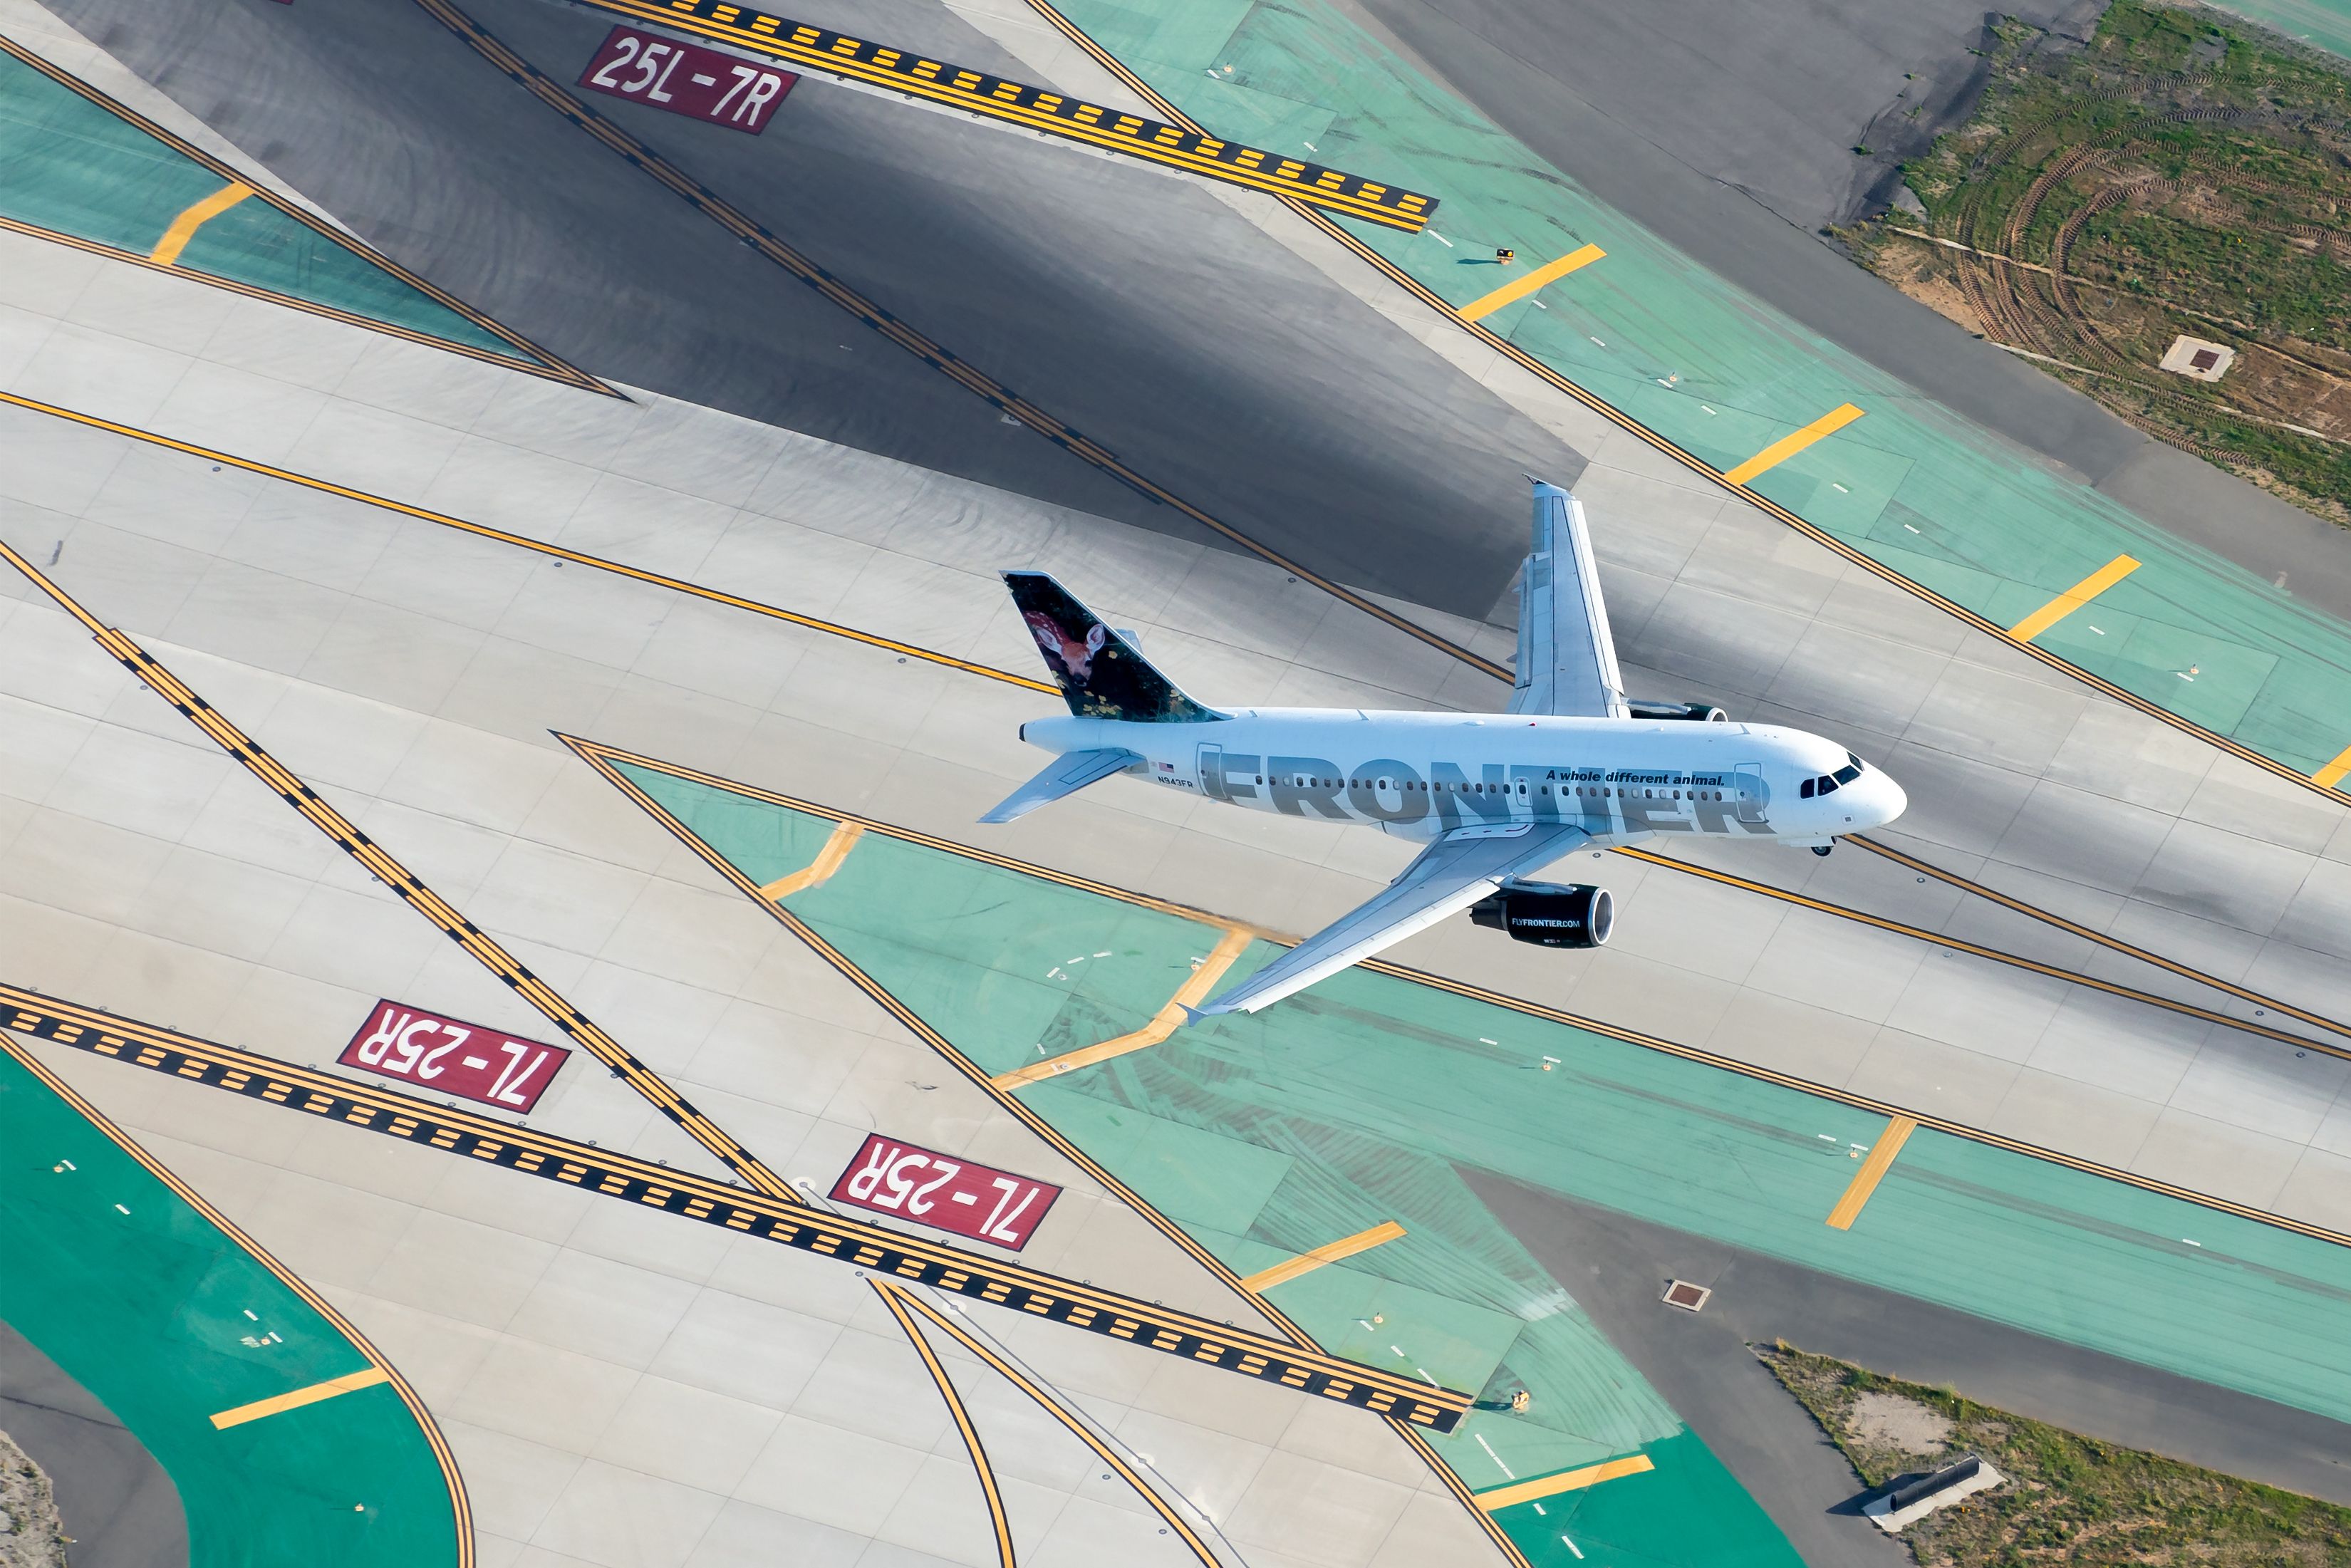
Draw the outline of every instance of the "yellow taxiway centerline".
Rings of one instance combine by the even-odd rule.
[[[1772,444],[1722,476],[1731,485],[1742,486],[1814,444],[1864,416],[1864,411],[1850,403],[1844,403],[1807,425]]]
[[[1010,1090],[1163,1042],[1185,1021],[1186,1009],[1202,1000],[1254,938],[1254,932],[1235,926],[1227,930],[1211,953],[1203,960],[1171,999],[1144,1029],[994,1077],[992,1082],[998,1088]]]
[[[1588,244],[1460,308],[1458,313],[1464,320],[1474,321],[1533,293],[1565,276],[1604,257],[1606,253],[1595,245]]]
[[[1391,1219],[1358,1233],[1321,1246],[1241,1279],[1242,1286],[1252,1292],[1261,1291],[1331,1263],[1404,1237],[1406,1229]]]
[[[209,1418],[216,1429],[225,1429],[390,1381],[388,1373],[381,1366],[371,1366],[362,1370],[214,1414]]]
[[[790,894],[825,883],[836,873],[864,830],[862,823],[845,820],[837,824],[810,866],[760,887],[760,895],[770,900],[779,900]]]
[[[174,218],[148,259],[162,266],[173,266],[198,229],[204,224],[255,193],[251,187],[240,182],[233,182],[185,209]]]
[[[1911,1117],[1897,1114],[1891,1119],[1868,1153],[1825,1222],[1830,1228],[1849,1230],[1918,1123]]]
[[[868,1277],[868,1282],[897,1322],[942,1396],[966,1447],[987,1504],[1000,1568],[1016,1568],[1016,1551],[1004,1498],[983,1442],[963,1400],[937,1354],[917,1329],[907,1309],[912,1301],[901,1288],[877,1278]]]
[[[2141,562],[2125,554],[2119,556],[2010,629],[2011,636],[2022,642],[2029,642],[2131,574]]]
[[[1646,1454],[1638,1454],[1473,1494],[1477,1506],[1486,1513],[1573,1490],[1582,1490],[1619,1477],[1653,1470],[1656,1467]]]

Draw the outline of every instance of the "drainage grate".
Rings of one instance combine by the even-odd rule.
[[[1689,1282],[1677,1280],[1668,1282],[1662,1298],[1665,1304],[1692,1312],[1699,1312],[1712,1294],[1710,1289]]]

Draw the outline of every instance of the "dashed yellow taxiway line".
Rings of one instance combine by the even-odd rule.
[[[606,1066],[722,1163],[770,1197],[798,1203],[789,1186],[601,1028],[444,900],[129,637],[106,626],[50,579],[6,544],[0,543],[0,558],[91,632],[99,645],[377,879]]]

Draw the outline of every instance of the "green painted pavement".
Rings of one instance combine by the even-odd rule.
[[[1067,0],[1059,9],[1155,89],[1215,132],[1284,152],[1312,142],[1316,157],[1441,198],[1434,230],[1412,237],[1350,223],[1350,233],[1451,304],[1468,304],[1512,277],[1489,264],[1496,246],[1516,248],[1522,269],[1595,243],[1607,256],[1482,321],[1530,355],[1722,470],[1848,401],[1867,416],[1761,476],[1751,487],[1856,549],[2004,627],[2122,553],[2143,567],[2099,601],[2101,626],[2110,616],[2131,630],[2101,637],[2070,624],[2043,640],[2053,652],[2148,701],[2307,775],[2351,745],[2351,626],[2304,608],[2231,563],[2187,543],[1944,408],[1702,268],[1611,208],[1381,44],[1329,0]],[[2259,0],[2251,7],[2308,12],[2345,25],[2346,0]]]
[[[1883,1120],[1834,1101],[1358,967],[1268,1010],[1181,1030],[1165,1043],[1023,1091],[1025,1103],[1240,1274],[1393,1218],[1408,1236],[1272,1289],[1269,1297],[1332,1350],[1497,1397],[1521,1385],[1536,1395],[1529,1414],[1476,1413],[1438,1449],[1476,1490],[1674,1442],[1680,1421],[1458,1178],[1457,1164],[2328,1416],[2351,1421],[2351,1249],[1931,1129],[1916,1132],[1850,1232],[1824,1224]],[[870,831],[830,882],[791,897],[789,908],[990,1074],[1140,1028],[1217,939],[1212,926]],[[625,775],[755,883],[772,881],[813,861],[833,821],[643,768],[619,764]],[[1785,1543],[1702,1478],[1685,1480],[1706,1495],[1622,1542],[1626,1560],[1724,1562],[1729,1539],[1769,1561]],[[1234,970],[1243,975],[1280,950],[1258,943]]]
[[[16,58],[0,52],[0,217],[143,256],[152,253],[180,213],[224,186],[219,173]],[[201,226],[178,259],[182,269],[238,282],[507,359],[524,359],[516,346],[329,235],[259,199],[248,198]]]
[[[188,1520],[192,1568],[427,1568],[458,1562],[456,1520],[450,1490],[424,1432],[392,1387],[383,1384],[220,1431],[210,1415],[366,1368],[369,1359],[346,1335],[5,1051],[0,1054],[0,1315],[117,1415],[173,1480]]]

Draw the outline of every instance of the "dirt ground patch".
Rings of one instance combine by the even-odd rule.
[[[2008,17],[1989,29],[1988,86],[1975,117],[1901,165],[1912,206],[1838,232],[1854,256],[1887,282],[1978,335],[2028,354],[2129,423],[2337,523],[2351,523],[2351,73],[2342,62],[2217,11],[2172,0],[2114,0],[2088,40]],[[2237,351],[2217,382],[2198,382],[2160,369],[2165,352],[2183,335]]]
[[[1927,1406],[1896,1394],[1874,1390],[1859,1395],[1847,1418],[1858,1441],[1873,1447],[1886,1447],[1922,1456],[1938,1456],[1949,1447],[1954,1424],[1949,1416]]]
[[[67,1545],[48,1478],[5,1433],[0,1433],[0,1568],[67,1568]]]
[[[1782,1344],[1760,1352],[1764,1362],[1844,1452],[1863,1484],[1873,1487],[1976,1453],[2011,1479],[1911,1527],[1899,1537],[1924,1568],[2339,1568],[2351,1562],[2351,1510],[2069,1432],[1973,1403],[1953,1392],[1905,1382]]]

